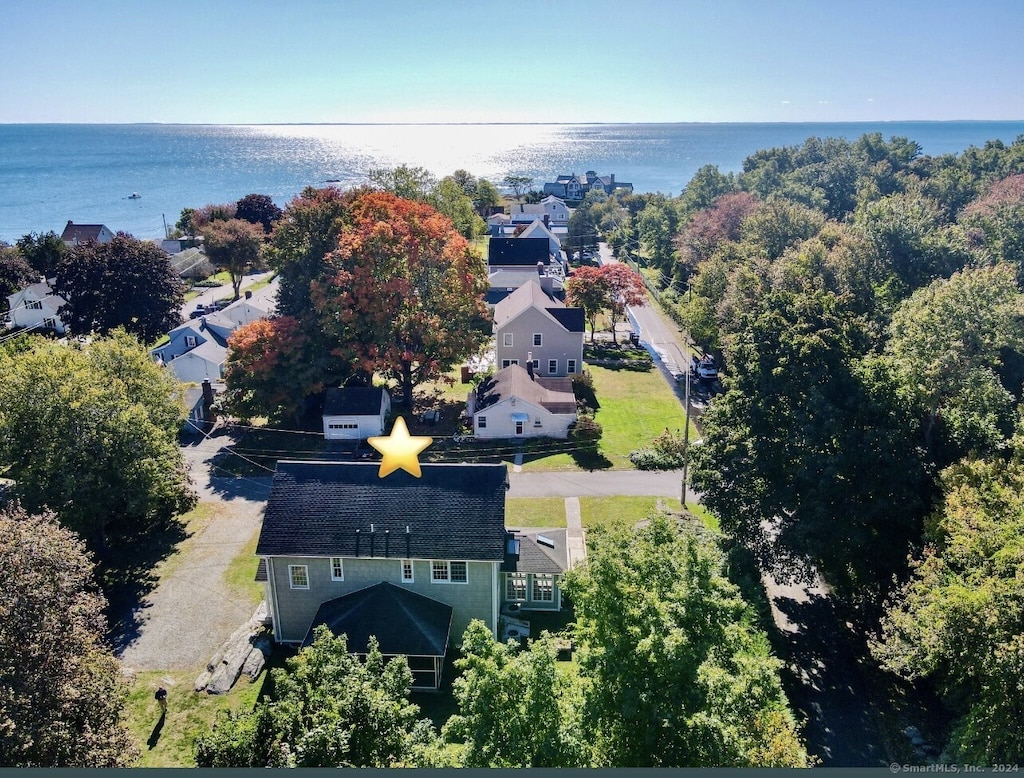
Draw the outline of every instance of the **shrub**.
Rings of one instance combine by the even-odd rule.
[[[642,470],[666,470],[682,468],[686,460],[686,445],[684,436],[680,433],[672,433],[668,429],[656,438],[650,447],[645,447],[630,453],[629,458],[635,468]]]
[[[595,443],[601,438],[603,431],[602,426],[590,415],[580,415],[576,422],[569,428],[569,435],[570,439],[582,442]]]

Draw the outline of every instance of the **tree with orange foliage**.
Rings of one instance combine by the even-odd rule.
[[[229,352],[225,374],[226,390],[220,401],[227,412],[244,420],[263,414],[273,417],[290,415],[298,419],[305,395],[323,390],[322,376],[309,375],[310,365],[304,358],[306,339],[297,320],[289,315],[272,319],[260,319],[234,330],[228,341]]]
[[[608,310],[611,319],[613,339],[615,342],[615,326],[617,321],[624,316],[626,307],[646,305],[646,290],[642,277],[626,265],[617,262],[613,262],[597,267],[582,267],[574,270],[566,285],[567,302],[571,305],[583,308],[585,316],[591,328],[591,342],[593,342],[597,314],[603,310]]]
[[[351,221],[339,235],[337,249],[325,257],[326,272],[310,283],[310,295],[322,332],[337,345],[332,353],[350,361],[366,374],[379,373],[398,381],[408,410],[415,385],[435,379],[480,348],[491,335],[483,297],[487,284],[485,264],[453,226],[451,220],[428,205],[403,199],[387,192],[365,192],[355,198],[348,215]]]

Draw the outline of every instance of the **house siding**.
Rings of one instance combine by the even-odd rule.
[[[531,352],[533,360],[539,360],[539,375],[562,377],[567,375],[567,360],[575,359],[578,371],[583,359],[583,333],[568,331],[544,312],[535,308],[529,308],[496,330],[496,364],[502,366],[504,360],[518,360],[518,364],[525,367]],[[547,373],[548,361],[552,359],[558,360],[558,373]],[[534,333],[543,333],[543,345],[538,347],[532,345]],[[513,344],[510,348],[504,345],[504,335],[507,331],[513,333]]]
[[[303,640],[320,605],[337,597],[386,581],[452,606],[453,620],[449,640],[452,645],[459,646],[464,631],[473,618],[481,619],[493,630],[496,621],[494,584],[498,562],[467,561],[467,584],[433,583],[431,579],[431,560],[413,560],[414,583],[402,583],[401,558],[344,558],[344,581],[332,580],[331,561],[329,557],[273,557],[268,562],[268,588],[273,609],[275,637],[279,642],[298,643]],[[297,564],[308,566],[309,589],[290,589],[288,566]]]
[[[496,403],[474,413],[474,436],[481,439],[498,438],[524,438],[537,437],[566,438],[569,426],[576,420],[575,414],[552,414],[544,408],[517,398],[515,406],[509,398]],[[516,436],[514,414],[528,414],[529,418],[523,422],[523,433]],[[481,416],[486,418],[486,425],[483,429],[479,427],[479,420]],[[535,421],[538,417],[541,421],[541,427],[535,427]]]

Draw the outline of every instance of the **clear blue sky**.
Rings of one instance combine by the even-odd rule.
[[[1,0],[0,5],[0,122],[180,122],[184,123],[841,121],[991,119],[1024,120],[1024,0],[501,0]]]

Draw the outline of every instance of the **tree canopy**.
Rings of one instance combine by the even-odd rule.
[[[270,233],[274,225],[282,216],[282,209],[275,204],[269,195],[253,193],[245,196],[236,203],[235,218],[244,220],[254,224],[258,224],[262,226],[264,233]]]
[[[25,349],[0,351],[0,466],[16,483],[13,489],[28,511],[36,513],[49,508],[63,525],[78,532],[93,551],[104,557],[111,527],[126,535],[143,532],[191,507],[195,500],[177,443],[177,430],[183,415],[178,385],[171,374],[157,366],[138,342],[124,332],[116,332],[108,339],[98,339],[78,349],[34,338]]]
[[[345,635],[335,637],[325,625],[316,629],[313,642],[287,661],[287,670],[272,669],[275,693],[273,702],[263,698],[251,712],[224,713],[211,733],[200,737],[196,744],[196,762],[199,767],[389,767],[410,766],[416,752],[417,740],[430,740],[429,726],[417,725],[418,707],[408,701],[413,676],[404,658],[384,660],[373,637],[364,660],[349,652]]]
[[[62,320],[73,333],[85,335],[92,333],[105,335],[120,327],[147,343],[154,342],[182,322],[180,310],[184,302],[184,287],[171,267],[166,253],[152,242],[138,240],[124,233],[119,233],[108,243],[87,242],[70,249],[58,262],[54,275],[53,292],[65,300],[58,313]]]
[[[19,508],[0,510],[0,580],[4,581],[0,610],[0,765],[6,768],[19,767],[81,768],[130,766],[138,755],[132,738],[121,720],[127,689],[120,665],[102,639],[106,629],[103,597],[95,592],[92,564],[81,540],[47,515],[29,515]]]
[[[259,263],[264,239],[263,227],[241,218],[234,218],[225,220],[216,220],[205,226],[204,243],[206,254],[214,264],[222,267],[230,273],[234,299],[239,299],[241,284],[247,271]]]

